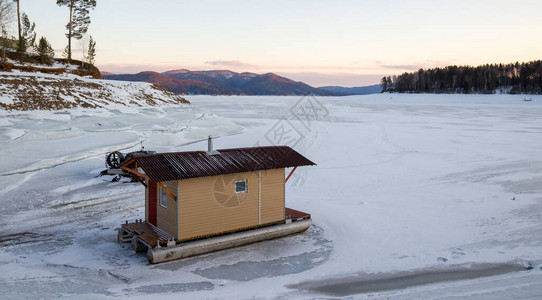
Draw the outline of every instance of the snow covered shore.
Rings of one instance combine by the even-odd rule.
[[[68,73],[54,74],[49,74],[37,72],[21,72],[16,69],[11,72],[0,72],[0,109],[7,110],[58,110],[76,108],[91,108],[128,109],[132,107],[139,107],[189,104],[185,99],[160,87],[145,82],[128,82],[87,78]]]
[[[150,292],[168,298],[248,298],[255,296],[266,298],[297,298],[353,295],[357,298],[534,297],[542,295],[542,232],[541,227],[542,205],[542,96],[533,96],[531,102],[524,102],[522,96],[498,95],[379,95],[319,98],[285,97],[187,97],[194,105],[190,107],[139,108],[130,111],[77,109],[66,112],[0,112],[1,163],[0,168],[0,228],[0,291],[9,298],[24,297],[146,297]],[[216,148],[288,143],[319,166],[297,169],[287,185],[286,206],[312,213],[314,226],[304,234],[154,266],[148,265],[145,257],[117,244],[115,229],[120,222],[144,217],[143,188],[137,184],[107,182],[94,177],[103,167],[103,153],[113,149],[137,149],[142,138],[148,150],[167,151],[203,150],[206,144],[200,141],[210,134],[223,136],[215,141]],[[455,270],[458,266],[475,268],[481,264],[532,266],[530,270],[504,272],[499,275],[362,293],[358,288],[347,294],[304,288],[318,282],[354,282],[361,274],[367,278],[427,270]]]

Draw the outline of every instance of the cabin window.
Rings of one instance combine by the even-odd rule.
[[[166,191],[161,186],[160,188],[160,205],[165,208],[167,208],[167,201],[168,195]]]
[[[239,181],[236,181],[235,184],[235,193],[247,193],[247,180],[243,180]]]

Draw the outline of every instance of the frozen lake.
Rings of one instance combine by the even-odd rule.
[[[0,221],[0,292],[9,298],[72,297],[144,297],[151,292],[170,298],[249,298],[255,295],[267,298],[292,297],[348,296],[384,298],[542,297],[542,96],[533,96],[531,102],[525,102],[522,96],[500,95],[379,95],[322,98],[300,97],[224,97],[202,96],[187,97],[195,106],[117,111],[79,109],[66,112],[0,112],[0,210],[2,217]],[[104,154],[113,150],[138,150],[142,139],[147,150],[166,151],[205,150],[207,135],[222,136],[214,141],[217,148],[278,144],[290,145],[319,166],[299,168],[287,184],[286,206],[312,213],[314,226],[304,234],[158,265],[148,265],[146,257],[116,243],[116,228],[125,220],[144,218],[144,188],[136,183],[111,182],[95,177],[104,166]],[[381,289],[364,289],[363,285],[383,279],[387,280]],[[479,270],[486,265],[495,266],[498,272]]]

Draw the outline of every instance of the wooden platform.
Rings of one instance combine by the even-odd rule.
[[[128,235],[128,237],[132,237],[136,235],[146,244],[153,248],[160,244],[160,246],[166,246],[168,241],[176,240],[175,238],[169,234],[151,224],[147,222],[137,222],[133,223],[121,224],[121,229],[125,235]]]
[[[149,223],[144,221],[140,222],[122,224],[118,237],[119,243],[126,242],[130,242],[136,235],[140,241],[153,249],[159,245],[162,247],[167,247],[169,241],[169,245],[179,242],[172,236],[164,231]],[[286,222],[306,219],[310,219],[311,215],[307,213],[289,208],[285,208],[285,216]],[[251,228],[252,229],[262,227],[257,225]],[[240,230],[241,232],[248,229]]]
[[[307,213],[296,210],[289,208],[286,207],[285,210],[286,219],[298,220],[299,219],[307,219],[311,217],[311,215]]]

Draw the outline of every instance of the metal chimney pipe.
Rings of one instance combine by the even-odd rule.
[[[208,148],[207,155],[216,155],[220,154],[219,152],[213,149],[213,143],[212,138],[210,135],[208,138]]]

